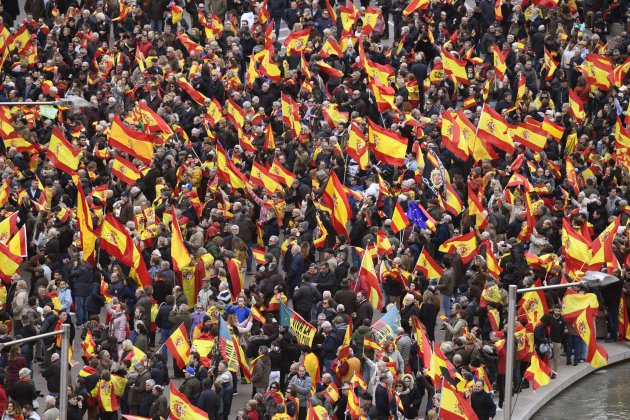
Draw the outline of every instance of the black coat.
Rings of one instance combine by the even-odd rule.
[[[32,405],[33,400],[37,399],[37,392],[33,383],[29,381],[24,381],[20,380],[13,384],[11,391],[11,398],[19,404],[20,408],[27,404]]]
[[[478,392],[473,392],[471,396],[471,405],[474,411],[477,415],[480,420],[487,420],[490,418],[494,418],[496,413],[496,406],[492,398],[488,393],[484,391]]]
[[[104,303],[104,298],[100,292],[100,282],[93,282],[90,286],[89,290],[89,294],[87,298],[86,303],[87,310],[89,314],[98,314],[100,311]]]
[[[49,392],[54,392],[58,393],[60,390],[60,385],[61,365],[59,359],[54,362],[50,364],[46,370],[41,375],[46,379],[47,383],[47,387]]]
[[[219,404],[219,396],[213,389],[209,388],[203,390],[199,396],[196,405],[199,409],[203,410],[207,415],[209,420],[213,420],[217,416],[218,412]]]

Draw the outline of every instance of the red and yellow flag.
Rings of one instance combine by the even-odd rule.
[[[622,293],[618,311],[618,332],[620,340],[630,341],[630,322],[628,314],[627,300],[624,293]]]
[[[484,104],[482,112],[479,119],[478,130],[478,136],[483,138],[488,143],[508,153],[514,153],[514,144],[510,134],[508,132],[508,125],[504,118],[487,104]]]
[[[442,125],[441,130],[442,142],[446,148],[458,158],[464,161],[464,162],[468,160],[470,153],[469,146],[462,132],[461,128],[451,113],[446,111],[442,113]]]
[[[583,121],[587,117],[584,109],[584,104],[580,98],[573,89],[569,88],[569,113],[579,122]]]
[[[430,280],[434,279],[438,279],[444,274],[444,270],[431,256],[424,247],[421,252],[415,265],[414,271],[420,271]]]
[[[344,151],[356,162],[358,163],[360,169],[368,169],[369,161],[369,153],[366,138],[363,132],[355,122],[352,122],[350,126],[347,145]]]
[[[571,322],[586,310],[588,310],[592,313],[596,313],[599,307],[599,303],[597,297],[594,293],[576,293],[568,289],[562,301],[562,315],[567,322]]]
[[[183,268],[189,265],[192,260],[184,242],[178,220],[174,208],[171,212],[172,220],[172,228],[171,251],[171,256],[173,264],[173,271],[177,272],[181,272]]]
[[[77,222],[80,234],[82,247],[83,251],[82,258],[85,261],[90,262],[94,261],[95,255],[95,247],[97,236],[94,229],[92,217],[89,209],[89,205],[86,199],[80,180],[77,184]]]
[[[442,389],[442,396],[440,406],[440,417],[447,420],[477,420],[478,418],[471,406],[470,402],[464,397],[464,395],[457,390],[448,382],[444,380],[444,386]]]
[[[368,119],[368,138],[370,149],[374,154],[377,160],[383,163],[395,166],[403,166],[407,147],[407,139],[397,133],[382,127]]]
[[[177,389],[172,380],[170,386],[170,399],[169,401],[170,417],[175,420],[204,420],[208,418],[207,413],[193,405],[184,394]]]
[[[285,39],[284,44],[287,50],[287,56],[294,53],[299,54],[307,48],[308,42],[310,35],[311,30],[312,29],[308,28],[303,30],[293,32]]]
[[[272,165],[269,171],[269,175],[273,177],[277,181],[285,185],[290,188],[295,180],[297,176],[291,172],[283,166],[280,162],[277,157],[275,157]]]
[[[4,282],[8,284],[11,280],[11,276],[16,273],[19,267],[22,262],[22,257],[13,253],[6,244],[0,242],[0,277]]]
[[[108,136],[108,143],[114,147],[139,159],[146,164],[150,164],[153,156],[153,143],[150,135],[144,132],[140,132],[132,129],[124,124],[116,114]]]
[[[263,188],[269,192],[272,193],[276,191],[283,191],[283,188],[273,175],[262,165],[254,160],[252,167],[250,175],[250,182]]]
[[[427,9],[431,3],[430,0],[412,0],[408,4],[403,11],[403,16],[408,16],[418,10],[420,10]]]
[[[465,84],[469,84],[468,73],[466,67],[466,60],[462,60],[457,58],[443,47],[441,48],[443,68],[445,73],[446,74],[450,75],[453,80],[458,83]]]
[[[499,80],[503,81],[505,74],[507,70],[506,62],[506,58],[507,54],[503,54],[496,43],[492,46],[493,58],[493,64],[495,73],[499,79]]]
[[[608,364],[608,355],[605,349],[596,343],[596,333],[593,319],[597,312],[587,307],[586,309],[582,310],[574,322],[574,326],[578,334],[581,338],[588,346],[586,361],[590,363],[593,368],[600,368]]]
[[[119,155],[117,155],[112,162],[112,175],[117,178],[130,185],[135,185],[137,181],[142,177],[142,175],[135,165],[128,160],[123,158]]]
[[[176,362],[179,369],[183,369],[188,362],[191,351],[187,332],[184,324],[183,323],[176,329],[175,329],[165,343],[166,346]]]
[[[395,206],[393,214],[391,220],[391,228],[393,233],[397,233],[403,230],[411,224],[406,214],[403,210],[399,202],[397,202]]]
[[[524,376],[532,385],[534,391],[541,386],[547,385],[550,381],[551,376],[552,372],[550,367],[544,361],[540,359],[536,350],[532,355],[530,365],[525,372]]]
[[[470,232],[470,233],[451,238],[446,241],[439,247],[439,251],[449,253],[458,252],[462,259],[465,265],[470,262],[476,253],[477,246],[475,232]]]
[[[352,385],[347,396],[347,411],[351,418],[356,420],[361,417],[361,409],[359,404],[359,400]]]
[[[80,162],[80,151],[74,148],[74,147],[64,136],[62,132],[58,127],[54,127],[52,133],[46,157],[53,163],[55,167],[65,172],[70,175],[76,174],[76,172]]]
[[[128,266],[133,266],[133,243],[126,228],[110,213],[107,213],[104,219],[101,227],[100,242],[100,247],[111,256],[116,258],[124,264]]]
[[[349,234],[346,226],[348,222],[352,217],[352,210],[348,200],[348,196],[343,185],[338,178],[335,172],[332,171],[322,195],[322,200],[326,207],[331,210],[331,218],[332,224],[336,232],[338,233]]]

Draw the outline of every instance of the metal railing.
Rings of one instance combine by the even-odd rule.
[[[67,324],[62,324],[61,327],[63,329],[41,334],[4,343],[0,343],[0,350],[4,349],[3,348],[39,340],[44,338],[53,337],[60,335],[62,336],[62,341],[60,359],[61,368],[60,371],[60,384],[59,407],[60,416],[58,420],[67,420],[68,402],[68,394],[67,390],[68,384],[68,376],[69,362],[68,358],[69,352],[69,346],[70,326]]]

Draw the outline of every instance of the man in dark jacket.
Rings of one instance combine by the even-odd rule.
[[[82,263],[77,260],[70,274],[71,287],[74,292],[75,311],[77,319],[77,325],[81,326],[88,322],[88,316],[86,302],[87,296],[89,295],[92,273],[92,267],[87,263]]]
[[[488,420],[494,418],[496,413],[496,406],[491,396],[486,392],[484,390],[482,381],[476,381],[471,396],[471,405],[475,413],[480,420]]]
[[[336,303],[343,305],[346,310],[346,312],[352,314],[356,309],[357,297],[357,293],[351,290],[350,289],[350,283],[348,279],[343,279],[340,283],[341,290],[337,291],[334,295],[334,299]]]
[[[13,400],[18,403],[20,407],[24,407],[25,404],[31,405],[33,401],[38,397],[38,393],[34,385],[30,380],[31,370],[27,368],[23,368],[19,370],[19,376],[20,380],[14,383],[11,389],[10,395]]]
[[[364,319],[368,319],[371,323],[373,316],[373,308],[370,302],[366,298],[363,291],[357,292],[356,310],[353,314],[353,321],[354,325],[362,325]]]
[[[49,395],[54,396],[55,398],[59,397],[60,389],[60,382],[61,366],[58,352],[51,355],[51,362],[47,369],[43,370],[42,376],[46,379]]]
[[[293,245],[291,249],[291,261],[286,274],[288,291],[288,297],[293,298],[294,289],[300,285],[302,275],[305,271],[304,260],[303,256],[301,254],[301,249],[299,245]]]
[[[191,401],[197,401],[198,398],[201,392],[201,383],[195,376],[195,369],[192,367],[187,367],[184,371],[185,379],[181,386],[180,385],[179,391],[187,397]]]
[[[203,390],[199,396],[197,401],[196,406],[202,410],[207,413],[208,420],[212,420],[216,417],[219,405],[219,398],[216,392],[212,389],[213,383],[213,379],[206,378],[203,382]]]
[[[312,284],[317,287],[320,293],[329,290],[333,295],[337,290],[337,285],[336,278],[334,272],[332,272],[328,263],[326,262],[320,264],[320,269],[319,274],[315,277],[311,279]]]
[[[159,306],[158,312],[155,319],[156,325],[160,332],[160,341],[162,345],[166,342],[173,330],[173,326],[169,319],[169,316],[173,309],[174,297],[171,295],[167,295],[164,303]],[[164,361],[168,360],[168,352],[166,346],[163,346],[161,352]]]
[[[309,282],[307,277],[303,274],[302,279],[302,284],[293,296],[293,304],[295,311],[307,321],[311,321],[311,311],[316,302],[320,301],[322,299],[322,295],[314,285]]]
[[[387,374],[382,374],[379,378],[379,383],[376,388],[374,394],[375,405],[377,410],[377,420],[389,420],[391,413],[395,413],[396,407],[395,399],[390,397],[389,393],[390,381],[390,376]],[[392,404],[394,405],[392,410]]]

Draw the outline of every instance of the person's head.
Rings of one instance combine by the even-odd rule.
[[[558,317],[561,316],[562,309],[562,305],[560,304],[555,304],[553,308],[553,312],[554,316]]]
[[[23,368],[21,368],[18,373],[19,377],[19,379],[23,380],[27,380],[30,379],[31,371],[31,370],[25,367]]]
[[[306,368],[302,365],[300,365],[298,369],[298,375],[300,378],[304,378],[306,375]]]
[[[476,392],[481,392],[484,390],[484,386],[482,381],[478,380],[477,380],[474,385],[473,391]]]

